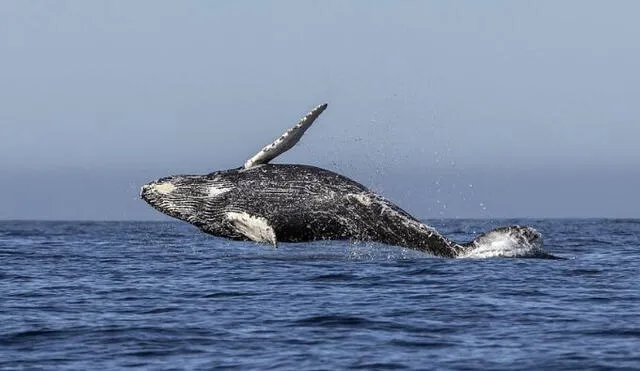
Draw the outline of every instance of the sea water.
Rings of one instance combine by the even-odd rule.
[[[203,234],[182,222],[0,222],[0,369],[48,370],[135,369],[366,369],[557,369],[640,369],[640,220],[586,220],[436,220],[427,222],[458,242],[472,239],[473,235],[501,225],[529,224],[543,233],[546,250],[565,260],[505,258],[443,259],[406,249],[371,243],[328,242],[270,245],[231,241]]]

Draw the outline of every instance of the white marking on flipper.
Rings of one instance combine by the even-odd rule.
[[[255,155],[245,162],[244,166],[245,170],[261,164],[265,164],[281,154],[292,148],[300,139],[305,132],[317,118],[326,108],[328,104],[324,103],[316,107],[306,115],[293,127],[288,130],[272,143],[266,146]]]
[[[275,247],[277,247],[277,242],[274,229],[270,226],[267,220],[263,217],[251,215],[245,212],[226,212],[226,218],[234,231],[244,236],[253,241],[270,243]]]

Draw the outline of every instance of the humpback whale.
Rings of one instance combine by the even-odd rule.
[[[432,227],[423,223],[390,201],[355,181],[337,173],[314,166],[297,164],[273,164],[269,162],[294,146],[328,105],[324,103],[314,108],[295,125],[244,163],[241,167],[199,175],[177,175],[161,178],[144,185],[141,190],[141,198],[160,212],[189,223],[206,233],[235,240],[254,241],[275,246],[282,242],[302,242],[320,240],[346,240],[369,241],[410,248],[437,256],[450,258],[472,256],[479,251],[498,249],[509,251],[525,248],[530,253],[541,257],[546,254],[542,249],[542,235],[533,228],[519,225],[498,228],[480,235],[470,242],[458,243],[447,238]],[[512,249],[503,249],[508,244]]]

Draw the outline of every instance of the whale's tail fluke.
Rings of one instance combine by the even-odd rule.
[[[460,245],[460,252],[458,257],[463,258],[478,258],[501,257],[528,258],[557,258],[544,250],[542,235],[536,230],[530,227],[514,225],[516,226],[501,227],[479,235],[473,241]]]

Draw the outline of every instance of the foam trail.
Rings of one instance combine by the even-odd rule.
[[[518,258],[557,258],[546,251],[543,247],[543,242],[540,234],[531,228],[515,226],[513,227],[501,228],[491,231],[476,238],[459,256],[459,258],[474,258],[478,259],[499,257]],[[533,234],[536,238],[525,238],[524,230]]]

